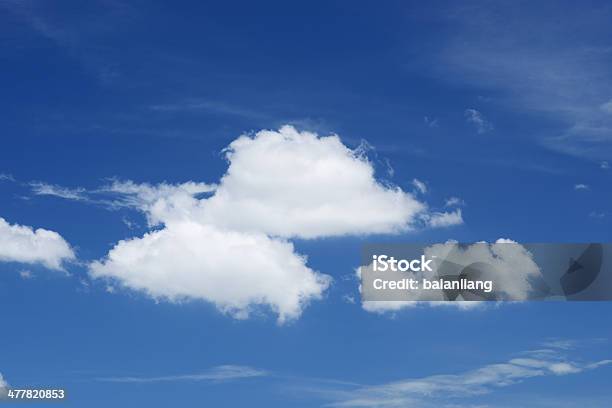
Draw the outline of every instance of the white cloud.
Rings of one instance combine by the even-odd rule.
[[[138,184],[131,181],[120,181],[116,180],[95,192],[99,194],[109,194],[114,198],[106,203],[111,207],[124,207],[136,209],[142,211],[147,215],[150,226],[158,225],[168,221],[177,220],[188,220],[194,218],[199,201],[195,196],[201,194],[213,192],[217,186],[205,183],[187,182],[176,185],[165,183],[154,185],[146,183]]]
[[[363,309],[369,312],[381,314],[393,313],[408,308],[414,308],[419,306],[421,302],[415,301],[363,301],[362,304]]]
[[[389,300],[379,301],[362,301],[362,308],[369,312],[382,315],[387,314],[394,314],[404,309],[422,307],[448,307],[463,310],[472,310],[481,306],[485,302],[471,301],[443,301],[444,297],[442,292],[438,293],[438,300],[430,301],[432,300],[420,300],[425,292],[411,290],[412,300],[401,301],[397,300],[393,301]],[[426,277],[430,279],[433,278],[433,273],[419,272],[415,274],[416,279],[421,279]],[[362,266],[355,269],[355,274],[358,280],[361,281],[362,268],[372,268],[372,264],[366,266]],[[426,296],[431,299],[431,290]],[[361,293],[361,284],[359,288]]]
[[[133,221],[126,217],[123,217],[122,220],[123,224],[131,230],[139,228],[139,227],[138,223]]]
[[[321,137],[314,133],[297,131],[293,126],[285,126],[277,131],[261,131],[251,136],[243,135],[230,144],[225,152],[229,167],[219,184],[188,182],[180,184],[161,183],[156,185],[115,180],[99,189],[68,188],[38,182],[30,183],[34,193],[52,195],[68,199],[83,200],[110,208],[133,208],[145,212],[151,226],[161,224],[170,219],[189,219],[235,231],[256,232],[287,238],[312,238],[347,235],[406,232],[416,228],[431,225],[424,221],[452,216],[456,221],[458,213],[450,214],[430,213],[426,204],[398,187],[379,182],[375,177],[373,164],[367,159],[366,151],[373,148],[364,141],[354,151],[345,146],[337,135]],[[415,178],[412,183],[418,192],[424,193],[428,191],[426,184]],[[435,225],[442,226],[447,223],[433,221]],[[387,161],[390,175],[393,170]]]
[[[464,114],[467,122],[473,124],[476,128],[479,134],[485,133],[493,130],[493,126],[485,117],[482,113],[475,109],[469,109],[465,110]]]
[[[607,161],[602,161],[600,164],[600,168],[604,170],[606,170],[610,168],[609,162]]]
[[[15,181],[14,177],[10,174],[2,173],[0,173],[0,181]]]
[[[330,278],[313,271],[306,266],[306,259],[296,254],[291,243],[270,238],[263,234],[228,231],[191,221],[169,221],[164,229],[146,234],[141,238],[121,241],[110,251],[106,259],[91,264],[90,271],[93,277],[113,277],[123,286],[144,292],[153,297],[177,301],[184,299],[202,299],[212,303],[220,310],[238,318],[246,318],[256,305],[269,306],[277,315],[280,323],[299,317],[303,309],[311,300],[320,298],[330,282]]]
[[[574,189],[577,190],[588,190],[589,188],[589,186],[585,184],[575,184]]]
[[[459,225],[463,224],[462,212],[461,209],[456,209],[455,211],[449,212],[434,212],[424,215],[427,225],[433,228],[447,227],[452,226]]]
[[[83,188],[71,189],[59,186],[41,182],[31,182],[29,184],[32,190],[35,195],[42,195],[55,196],[61,198],[75,200],[86,200],[85,191]]]
[[[532,289],[530,282],[533,278],[541,277],[541,272],[538,266],[533,260],[532,254],[520,244],[508,239],[499,239],[494,243],[490,244],[482,242],[473,244],[463,248],[455,245],[437,244],[428,247],[425,251],[428,258],[438,257],[447,261],[467,265],[478,262],[483,262],[493,266],[495,271],[496,290],[499,294],[515,300],[525,300]]]
[[[461,199],[457,197],[449,197],[445,202],[445,207],[453,207],[464,206],[465,204],[464,200]]]
[[[399,312],[405,309],[423,307],[451,308],[462,311],[468,311],[477,309],[483,306],[484,302],[472,301],[455,301],[451,302],[447,301],[422,301],[416,300],[414,301],[366,301],[362,302],[362,308],[369,312],[384,315],[389,315],[393,316],[396,312]]]
[[[0,374],[0,401],[9,397],[7,395],[9,386],[8,384],[4,379],[1,373]]]
[[[566,350],[570,350],[576,348],[578,344],[578,342],[574,340],[562,339],[552,339],[546,341],[542,343],[542,346],[548,348]]]
[[[232,142],[226,151],[229,167],[213,197],[200,203],[201,217],[204,221],[234,230],[263,232],[275,236],[309,238],[354,234],[393,233],[411,229],[419,214],[426,211],[426,205],[418,201],[410,194],[396,187],[392,188],[382,185],[375,179],[373,166],[364,158],[345,146],[336,135],[321,137],[309,132],[298,132],[294,127],[284,126],[278,131],[262,131],[251,137],[243,136]]]
[[[547,367],[551,372],[557,375],[562,375],[578,373],[582,371],[583,369],[570,363],[562,362],[558,362],[560,363],[555,363],[551,364]]]
[[[412,182],[413,186],[416,188],[419,193],[423,194],[427,193],[428,189],[426,184],[423,182],[415,178]]]
[[[206,370],[198,373],[151,377],[115,377],[99,378],[98,381],[129,383],[144,383],[167,382],[188,381],[221,382],[266,376],[270,374],[265,371],[246,366],[227,365],[223,365]]]
[[[450,402],[459,401],[474,401],[478,396],[495,392],[497,389],[514,385],[536,377],[560,376],[580,373],[610,364],[609,359],[587,364],[568,360],[564,356],[549,349],[550,353],[544,357],[516,358],[506,362],[490,364],[473,370],[457,374],[444,374],[434,375],[418,378],[410,378],[373,386],[364,386],[332,392],[327,391],[327,396],[334,400],[329,406],[342,407],[396,407],[415,406],[422,407],[455,406]]]
[[[453,213],[429,213],[427,206],[399,188],[384,185],[375,180],[373,167],[360,150],[353,151],[342,144],[336,135],[323,137],[286,126],[277,131],[263,131],[236,139],[225,151],[230,166],[218,185],[190,182],[177,185],[166,184],[154,185],[115,181],[94,193],[112,195],[111,206],[135,208],[146,215],[150,226],[162,225],[163,229],[150,232],[142,237],[121,241],[111,250],[106,258],[91,264],[90,273],[96,278],[112,278],[125,287],[141,291],[155,298],[176,301],[183,299],[199,299],[213,303],[218,309],[238,318],[247,317],[255,307],[266,306],[276,313],[280,322],[297,318],[310,301],[321,297],[332,279],[308,268],[305,258],[295,252],[289,238],[312,238],[353,234],[392,233],[410,230],[417,226],[442,227],[462,222],[460,210]]]
[[[18,224],[11,225],[4,219],[0,217],[0,261],[9,262],[15,262],[33,264],[39,263],[51,269],[62,270],[62,262],[75,259],[75,255],[69,244],[56,232],[40,228],[35,230],[28,226],[16,225]]]
[[[28,270],[21,270],[19,273],[20,277],[25,280],[30,279],[32,279],[34,276],[32,272]]]
[[[94,190],[88,190],[82,187],[71,188],[36,181],[28,183],[34,195],[47,195],[69,200],[80,201],[103,206],[110,209],[131,208],[151,212],[154,219],[149,220],[151,224],[155,225],[161,222],[152,212],[150,206],[163,203],[167,200],[174,200],[186,197],[190,199],[194,196],[214,191],[216,186],[211,184],[190,182],[175,185],[164,182],[154,185],[143,183],[139,184],[132,181],[120,181],[112,178],[111,183]]]

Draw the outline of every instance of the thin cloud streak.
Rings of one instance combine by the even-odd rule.
[[[116,377],[110,377],[98,378],[97,381],[105,382],[128,383],[146,383],[169,382],[194,381],[213,382],[220,382],[267,376],[270,374],[266,371],[246,366],[228,365],[221,365],[223,366],[214,367],[199,373],[163,376],[149,377],[134,376]]]
[[[42,182],[30,182],[29,185],[31,189],[33,194],[41,196],[54,196],[65,199],[81,201],[87,201],[88,199],[85,194],[86,190],[83,188],[75,188],[73,189],[64,187],[57,185],[50,184]]]
[[[303,390],[312,393],[321,399],[331,401],[325,406],[336,407],[402,407],[411,406],[423,408],[446,406],[458,403],[477,403],[480,396],[494,393],[498,389],[508,387],[538,377],[555,377],[581,373],[612,365],[612,360],[606,359],[590,362],[583,362],[579,359],[570,359],[565,353],[575,348],[578,342],[570,340],[555,340],[543,343],[551,347],[519,353],[519,357],[509,359],[505,362],[489,364],[475,369],[456,374],[442,374],[416,378],[409,378],[379,385],[354,387],[308,387]]]
[[[197,98],[195,99],[190,99],[180,102],[175,103],[151,105],[148,109],[155,112],[177,113],[182,112],[206,112],[214,114],[240,117],[247,119],[269,119],[270,116],[261,112],[250,109],[247,109],[239,106],[218,101]]]

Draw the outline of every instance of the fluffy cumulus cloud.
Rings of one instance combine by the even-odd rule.
[[[155,298],[164,298],[174,301],[184,299],[204,299],[215,304],[221,310],[239,318],[247,317],[255,305],[267,305],[278,314],[280,322],[298,317],[304,307],[310,300],[320,298],[330,281],[329,277],[315,272],[307,267],[304,258],[296,254],[291,243],[272,239],[263,234],[228,231],[213,226],[191,221],[170,221],[163,230],[147,233],[143,237],[119,242],[102,262],[95,262],[90,266],[92,277],[114,277],[126,287],[143,291]]]
[[[75,255],[69,244],[56,232],[40,228],[35,230],[31,227],[14,224],[10,224],[4,219],[0,217],[0,261],[9,262],[15,262],[31,264],[41,264],[50,269],[61,270],[63,262],[75,259]]]
[[[452,241],[442,244],[435,244],[424,249],[425,256],[429,259],[439,259],[450,265],[462,265],[466,266],[476,263],[485,263],[493,267],[491,271],[495,274],[490,277],[495,280],[496,294],[502,298],[516,300],[525,300],[533,289],[532,285],[542,277],[541,270],[534,261],[531,253],[521,245],[512,240],[500,239],[493,243],[487,243],[481,242],[466,246],[460,246]],[[469,309],[480,306],[481,302],[471,301],[444,301],[444,295],[442,291],[425,290],[414,290],[409,292],[410,299],[402,301],[364,301],[362,305],[365,310],[377,313],[388,313],[396,312],[402,309],[420,305],[457,307],[461,309]],[[418,280],[425,279],[431,280],[439,278],[435,270],[414,272],[414,278]],[[461,268],[450,270],[444,275],[459,275]],[[372,268],[371,264],[357,268],[357,276],[360,277],[363,268]],[[431,300],[437,297],[436,301]]]
[[[541,270],[534,261],[531,253],[521,245],[509,239],[499,239],[494,243],[490,244],[482,242],[463,247],[447,243],[432,245],[425,250],[425,254],[429,258],[443,259],[448,262],[461,265],[468,265],[479,262],[485,263],[493,266],[495,274],[493,278],[496,283],[496,292],[503,297],[515,300],[525,300],[532,289],[532,282],[537,278],[541,278]]]
[[[292,127],[286,126],[277,131],[261,131],[253,137],[243,136],[232,142],[226,151],[229,167],[213,197],[201,202],[201,218],[207,222],[236,230],[264,232],[276,236],[310,238],[351,234],[390,233],[411,229],[419,214],[425,211],[427,206],[399,188],[386,187],[375,179],[373,165],[344,145],[336,135],[320,137],[313,133],[299,132]]]
[[[336,135],[323,137],[286,126],[277,131],[263,131],[236,139],[225,151],[229,168],[218,184],[193,183],[149,185],[117,181],[92,193],[106,195],[105,201],[114,207],[131,207],[144,212],[151,226],[162,226],[146,235],[118,242],[105,258],[91,264],[91,275],[97,278],[112,278],[125,287],[141,291],[155,298],[176,301],[183,299],[201,299],[212,303],[220,310],[239,318],[248,316],[254,308],[264,306],[274,310],[280,322],[297,318],[310,301],[321,297],[332,279],[309,268],[304,257],[296,253],[288,239],[403,232],[419,227],[439,227],[462,223],[461,212],[443,213],[429,212],[427,205],[401,189],[383,184],[376,180],[372,164],[358,151],[346,147]]]

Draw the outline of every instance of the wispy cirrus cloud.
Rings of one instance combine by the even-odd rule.
[[[412,184],[418,193],[422,194],[426,194],[428,190],[427,186],[424,182],[420,180],[415,178],[414,180],[413,178]]]
[[[309,392],[314,392],[321,398],[328,401],[327,406],[338,407],[362,407],[366,408],[385,407],[412,407],[425,408],[445,406],[476,406],[483,403],[482,398],[492,394],[501,389],[540,377],[555,377],[578,374],[612,365],[612,360],[606,359],[589,362],[584,362],[578,358],[573,359],[564,354],[570,350],[563,348],[572,341],[558,341],[562,346],[518,353],[518,356],[499,363],[494,363],[459,373],[442,374],[402,379],[378,385],[310,388]]]
[[[29,185],[33,194],[36,195],[43,196],[48,195],[71,200],[84,201],[88,200],[85,188],[69,188],[37,181],[33,182],[30,182]]]
[[[91,2],[84,6],[92,8],[86,20],[75,18],[73,14],[49,13],[44,2],[12,0],[0,1],[0,9],[8,11],[9,16],[22,23],[43,38],[49,41],[56,46],[66,51],[80,62],[87,70],[91,72],[103,83],[109,83],[119,77],[118,65],[109,51],[104,47],[92,45],[112,34],[116,28],[118,23],[127,21],[126,17],[133,14],[126,2],[112,1],[100,3],[96,2]]]
[[[471,108],[465,110],[464,114],[467,122],[473,124],[479,134],[487,133],[493,130],[493,126],[491,122],[479,111],[475,109]]]
[[[612,119],[609,89],[612,83],[609,67],[612,60],[612,50],[609,43],[601,40],[609,37],[611,31],[609,23],[612,10],[606,3],[584,7],[576,3],[555,9],[530,3],[517,8],[515,3],[487,3],[467,2],[454,5],[441,17],[451,33],[448,38],[432,55],[434,71],[439,77],[493,95],[488,101],[492,106],[508,113],[532,117],[536,112],[540,119],[547,122],[547,129],[531,136],[548,148],[570,154],[608,160],[612,153]],[[481,123],[477,111],[467,110],[466,117],[479,127]]]
[[[552,339],[546,341],[542,343],[542,346],[548,348],[566,350],[570,350],[576,347],[578,343],[574,340],[562,339]]]
[[[68,187],[37,181],[30,182],[26,184],[34,196],[50,196],[73,201],[80,201],[104,207],[113,210],[124,208],[141,210],[147,208],[157,202],[182,193],[192,196],[213,192],[217,186],[213,184],[190,182],[174,184],[164,182],[153,185],[146,183],[136,183],[132,181],[122,181],[112,178],[106,184],[94,189],[88,189],[81,187]]]
[[[445,202],[445,207],[456,207],[463,206],[465,205],[465,201],[463,199],[453,196],[454,197],[449,197]]]
[[[223,365],[215,367],[196,373],[159,376],[130,376],[108,377],[98,378],[95,380],[105,382],[130,383],[147,383],[170,382],[179,382],[183,381],[194,382],[217,382],[234,381],[244,379],[269,376],[269,372],[247,366],[233,365]]]

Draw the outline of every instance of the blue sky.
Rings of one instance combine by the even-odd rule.
[[[5,328],[0,338],[0,374],[10,386],[50,386],[67,388],[66,406],[327,406],[451,406],[608,407],[612,399],[607,383],[612,367],[596,364],[610,359],[611,307],[610,303],[526,303],[463,310],[425,306],[378,314],[361,305],[355,272],[364,242],[492,241],[505,237],[521,242],[610,242],[612,211],[612,99],[610,6],[604,2],[464,2],[410,3],[283,2],[210,4],[203,2],[37,2],[0,0],[0,140],[0,214],[5,247],[20,226],[31,250],[0,253],[0,302]],[[243,291],[248,306],[197,286],[185,247],[172,236],[221,236],[203,244],[217,250],[198,260],[242,273],[214,256],[232,240],[293,260],[306,256],[306,263],[274,276],[310,300],[299,308],[281,293]],[[109,260],[109,250],[135,251],[146,236],[163,237],[162,258],[148,258],[158,269],[130,265],[124,252]],[[303,219],[289,210],[322,203],[330,203],[328,217]],[[448,383],[461,384],[478,370],[486,370],[476,390],[453,392]],[[320,172],[303,172],[296,166],[320,156],[330,159]],[[410,392],[393,390],[393,384],[411,379]],[[161,284],[176,272],[186,285]],[[255,190],[249,183],[251,174],[266,175]],[[433,394],[417,390],[413,380],[436,389]],[[60,235],[44,238],[33,231],[39,227]],[[397,207],[385,207],[398,187]],[[338,197],[312,198],[320,189]],[[309,286],[292,286],[298,273]],[[179,228],[197,218],[197,230]],[[351,156],[350,149],[367,156],[368,162]],[[252,309],[252,296],[268,298]],[[246,197],[258,206],[250,207],[236,197]],[[442,214],[459,216],[436,224]],[[119,241],[132,238],[134,245],[121,247]],[[531,367],[514,360],[531,358]],[[167,212],[156,204],[172,202]],[[159,271],[160,281],[145,280]],[[307,143],[296,151],[293,143]]]

